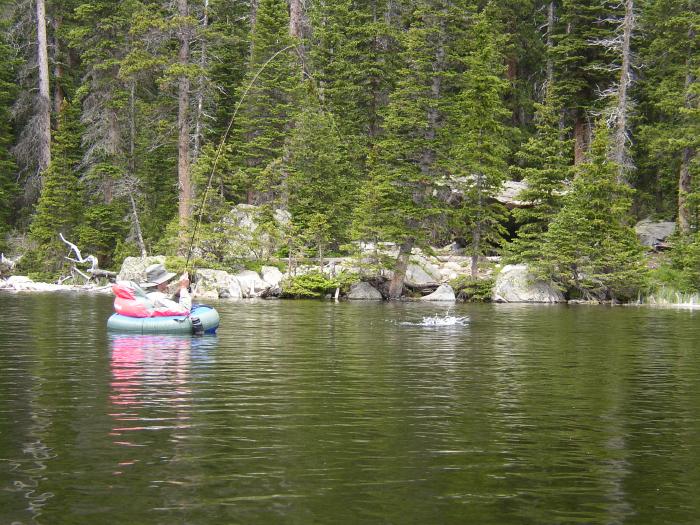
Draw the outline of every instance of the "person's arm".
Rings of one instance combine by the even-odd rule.
[[[187,315],[189,312],[189,308],[171,299],[165,294],[161,292],[152,292],[148,294],[148,298],[152,301],[155,306],[155,310],[152,315],[154,317],[180,315]]]
[[[187,272],[185,272],[180,279],[179,282],[180,289],[179,290],[179,304],[187,309],[188,311],[191,310],[192,304],[192,298],[189,289],[190,282],[189,277]]]

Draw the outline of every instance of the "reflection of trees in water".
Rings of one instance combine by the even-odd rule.
[[[42,492],[40,486],[48,466],[47,462],[56,457],[52,449],[45,443],[42,437],[49,431],[52,421],[51,411],[41,407],[38,399],[41,389],[37,387],[32,389],[30,400],[31,422],[27,431],[27,440],[22,446],[22,451],[27,459],[19,461],[10,461],[10,470],[22,475],[25,479],[16,479],[13,484],[16,491],[23,493],[27,503],[27,510],[32,516],[35,521],[42,515],[42,508],[54,495],[51,491]]]

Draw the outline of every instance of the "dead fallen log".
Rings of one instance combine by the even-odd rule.
[[[404,282],[405,287],[413,292],[422,293],[420,294],[426,295],[432,293],[438,289],[440,283],[428,283],[420,284],[408,282]]]
[[[83,258],[81,251],[76,245],[65,238],[62,233],[59,234],[60,239],[71,248],[65,259],[75,263],[71,269],[71,275],[61,279],[65,280],[78,274],[85,279],[85,284],[94,279],[102,277],[107,278],[111,281],[115,280],[117,273],[99,268],[98,260],[96,256],[90,254]],[[90,268],[86,269],[85,272],[81,271],[76,264],[89,264]],[[69,256],[74,252],[75,258]]]

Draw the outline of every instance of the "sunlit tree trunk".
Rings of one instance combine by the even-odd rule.
[[[51,112],[49,78],[48,53],[47,41],[45,4],[44,0],[36,0],[37,30],[37,57],[39,73],[39,99],[38,103],[39,121],[38,169],[39,173],[43,172],[49,165],[51,158],[50,145],[51,139],[50,118]]]
[[[546,39],[547,56],[546,65],[546,80],[547,84],[546,88],[548,92],[553,84],[554,74],[554,67],[551,52],[554,46],[552,37],[554,33],[555,13],[555,2],[551,1],[548,6],[547,36]]]
[[[192,187],[190,178],[189,131],[189,123],[188,118],[190,82],[187,74],[181,74],[179,78],[178,99],[178,172],[179,206],[178,210],[180,231],[179,251],[183,254],[187,249],[186,245],[188,238],[187,231],[191,214]],[[179,53],[179,65],[185,67],[189,64],[190,56],[189,41],[190,35],[188,23],[183,21],[189,14],[187,0],[177,0],[178,14],[183,20],[179,33],[180,46]]]
[[[634,7],[633,0],[625,0],[625,15],[622,26],[621,56],[622,60],[617,96],[616,120],[614,134],[613,151],[613,160],[618,164],[618,182],[624,182],[626,173],[629,168],[629,159],[627,153],[629,104],[628,89],[632,82],[631,59],[631,44],[632,34],[635,26]]]
[[[302,21],[303,11],[302,0],[290,0],[290,21],[289,32],[293,38],[302,39]]]
[[[389,299],[397,299],[401,297],[405,278],[414,242],[414,239],[409,239],[400,245],[399,252],[393,275],[389,285]]]
[[[61,110],[65,95],[63,90],[62,81],[64,74],[61,52],[61,43],[59,36],[62,23],[62,16],[56,16],[53,21],[53,31],[54,35],[53,42],[53,47],[54,81],[53,104],[53,110],[55,114],[58,114]]]

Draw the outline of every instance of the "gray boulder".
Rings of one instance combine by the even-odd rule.
[[[556,303],[565,302],[563,294],[555,287],[551,284],[541,281],[535,279],[530,272],[527,265],[521,264],[517,265],[506,265],[497,276],[492,295],[493,301],[498,302],[552,303]]]
[[[352,285],[348,294],[347,298],[351,300],[382,300],[383,298],[382,294],[370,284],[366,282],[359,282]]]
[[[521,207],[529,205],[530,203],[520,200],[520,193],[528,188],[527,182],[510,181],[506,181],[503,185],[500,191],[494,199],[510,208]]]
[[[270,287],[270,284],[261,279],[257,272],[250,270],[246,270],[234,275],[240,286],[243,299],[244,298],[249,298],[258,297]]]
[[[133,281],[139,283],[143,282],[145,279],[145,270],[149,265],[157,263],[165,264],[165,256],[152,256],[144,258],[136,257],[127,257],[123,262],[119,273],[117,277],[117,281]]]
[[[242,293],[240,285],[237,279],[233,276],[224,271],[208,269],[198,269],[196,275],[196,284],[194,292],[197,299],[212,299],[225,298],[238,299],[242,298]]]
[[[456,302],[456,297],[453,288],[447,284],[443,284],[438,287],[436,291],[419,299],[422,301],[450,302]]]
[[[438,285],[437,276],[429,274],[424,267],[414,264],[409,264],[406,271],[405,282],[409,285],[417,287],[433,285]]]
[[[291,215],[287,210],[277,209],[273,212],[274,228],[270,225],[262,226],[263,212],[259,206],[244,204],[237,204],[221,222],[220,229],[227,239],[225,248],[228,255],[236,257],[255,258],[263,258],[268,256],[279,248],[281,241],[281,232],[290,225]]]
[[[652,221],[648,219],[644,219],[635,225],[635,231],[641,243],[645,246],[652,247],[662,242],[674,233],[676,226],[675,222],[663,221]]]
[[[280,270],[276,267],[272,266],[262,266],[261,271],[261,276],[262,280],[269,284],[271,287],[275,287],[279,286],[280,282],[283,280],[284,276]]]

